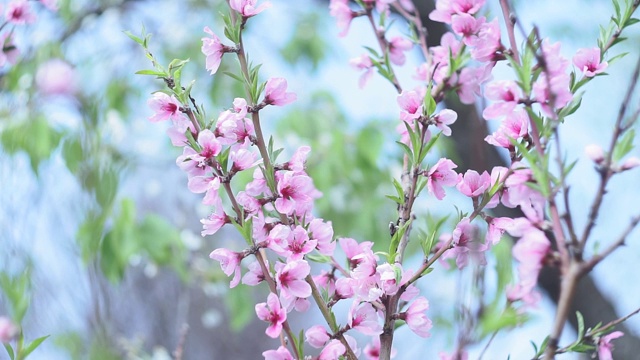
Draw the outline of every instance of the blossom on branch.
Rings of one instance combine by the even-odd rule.
[[[287,320],[286,312],[280,305],[277,294],[270,293],[266,303],[260,303],[255,305],[255,310],[258,318],[269,323],[270,323],[265,332],[270,338],[278,338],[283,328],[282,324]]]

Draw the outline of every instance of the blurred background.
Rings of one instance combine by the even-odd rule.
[[[182,73],[184,81],[195,80],[193,95],[213,119],[245,91],[223,71],[235,71],[237,64],[228,56],[215,76],[207,74],[200,48],[204,25],[222,35],[220,11],[227,12],[224,0],[119,0],[105,1],[60,0],[58,12],[50,12],[38,2],[29,2],[38,20],[14,28],[14,42],[20,52],[17,62],[0,69],[0,316],[19,317],[27,339],[51,335],[29,358],[38,359],[170,359],[177,348],[183,349],[183,359],[255,359],[279,344],[264,335],[265,324],[256,320],[253,305],[265,297],[266,289],[243,286],[228,290],[228,279],[207,255],[217,247],[237,248],[241,238],[232,227],[202,239],[199,219],[210,211],[186,187],[187,177],[174,163],[181,151],[171,146],[163,124],[152,124],[146,119],[153,114],[146,103],[152,92],[163,88],[163,82],[133,73],[150,67],[141,48],[122,32],[151,32],[150,50],[165,65],[175,58],[191,60]],[[317,201],[316,214],[332,221],[337,235],[375,242],[379,250],[388,247],[388,223],[395,219],[395,205],[383,195],[392,193],[391,178],[400,176],[401,153],[394,143],[398,114],[395,89],[376,75],[363,90],[358,87],[359,72],[348,65],[349,60],[365,52],[363,46],[378,46],[367,22],[356,18],[347,37],[339,38],[335,22],[328,14],[328,0],[273,1],[273,7],[249,21],[245,39],[250,58],[263,65],[261,77],[284,76],[299,99],[290,106],[263,110],[265,129],[289,155],[301,144],[312,145],[307,169],[324,197]],[[597,184],[597,175],[582,150],[589,143],[607,146],[615,117],[640,49],[640,31],[632,27],[626,42],[612,50],[612,54],[631,52],[589,85],[580,109],[561,129],[567,158],[579,162],[569,178],[574,218],[581,229]],[[432,338],[426,340],[400,328],[395,347],[403,349],[398,359],[435,359],[440,351],[450,351],[466,328],[460,310],[473,298],[478,270],[457,272],[439,268],[421,285],[432,306],[427,314],[435,321]],[[583,312],[588,327],[615,319],[640,307],[640,286],[633,280],[640,260],[640,235],[636,230],[627,243],[581,284],[574,309]],[[543,37],[562,42],[562,53],[570,59],[578,48],[596,46],[599,24],[607,25],[614,8],[609,0],[512,2],[524,29],[537,25]],[[505,161],[507,154],[470,152],[497,124],[484,122],[477,115],[486,104],[463,106],[453,98],[446,104],[460,114],[453,137],[430,156],[447,155],[462,167],[481,170]],[[558,281],[551,270],[542,274],[546,297],[525,323],[498,334],[484,359],[525,359],[534,355],[529,340],[540,344],[550,327]],[[594,238],[594,251],[610,241],[640,209],[640,173],[632,170],[613,179]],[[616,341],[616,359],[633,359],[640,350],[640,319],[633,318],[624,326],[626,336]],[[443,204],[424,197],[417,203],[417,214],[439,216],[454,212],[454,201],[464,210],[472,207],[453,194]],[[406,90],[421,84],[411,76],[422,60],[417,50],[398,74]],[[487,334],[470,334],[470,359],[476,359],[488,340]],[[500,284],[493,265],[482,272],[487,296]],[[293,316],[294,329],[307,328],[321,317],[312,310],[305,318]],[[493,256],[509,263],[510,242],[506,238]],[[444,28],[427,21],[431,42],[437,43]],[[407,25],[398,17],[390,30],[393,35],[407,34]],[[486,6],[488,16],[501,16],[497,0]],[[432,1],[415,1],[425,17],[433,6]],[[511,78],[508,67],[496,68],[494,78]],[[573,341],[574,333],[568,326],[563,342]],[[501,279],[510,277],[511,267],[505,266]],[[410,263],[421,262],[417,247]]]

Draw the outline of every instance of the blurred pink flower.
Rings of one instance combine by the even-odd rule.
[[[360,70],[365,70],[360,77],[358,83],[360,88],[364,88],[366,84],[373,75],[373,64],[370,57],[366,54],[362,54],[361,56],[354,58],[349,61],[350,65]]]
[[[330,10],[330,15],[336,17],[338,29],[340,30],[339,36],[341,37],[345,36],[348,32],[351,22],[354,17],[354,14],[348,5],[348,0],[331,0],[329,8]]]
[[[611,344],[611,340],[617,339],[625,334],[620,331],[616,331],[611,333],[600,338],[598,345],[598,354],[599,360],[613,360],[611,352],[613,348],[613,344]]]
[[[74,69],[66,62],[60,59],[51,59],[40,65],[37,70],[35,80],[39,91],[46,95],[73,95],[77,90],[77,78]]]
[[[17,25],[21,25],[34,23],[36,20],[36,15],[32,11],[30,6],[27,0],[12,0],[7,6],[5,13],[6,20],[10,23]]]
[[[9,343],[13,338],[17,336],[19,332],[19,327],[12,322],[9,318],[5,317],[0,317],[0,343]]]
[[[389,42],[389,57],[392,63],[401,66],[406,62],[406,57],[404,53],[412,49],[414,45],[412,41],[406,38],[399,36],[397,36],[392,38]]]

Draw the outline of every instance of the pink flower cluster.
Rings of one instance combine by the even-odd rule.
[[[20,26],[33,23],[38,19],[32,8],[28,0],[11,0],[6,6],[4,13],[5,20],[0,23],[9,24],[16,26]],[[15,64],[20,53],[13,40],[13,30],[0,32],[0,67],[4,66],[8,63]],[[47,8],[52,11],[57,11],[57,0],[39,0],[38,2]],[[0,5],[0,11],[3,9]]]

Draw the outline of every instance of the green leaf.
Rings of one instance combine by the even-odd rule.
[[[398,198],[402,199],[401,205],[402,204],[404,204],[405,195],[401,184],[394,178],[393,181],[393,185],[397,193],[398,197]]]
[[[129,31],[123,31],[128,37],[140,45],[144,47],[146,47],[146,45],[145,40],[139,37],[134,35]]]
[[[165,77],[168,75],[164,72],[155,70],[148,69],[146,70],[140,70],[134,73],[137,75],[151,75],[159,77]]]
[[[332,261],[331,257],[321,254],[308,254],[304,257],[308,260],[318,263],[332,263]]]
[[[625,133],[621,140],[616,143],[613,153],[612,157],[613,163],[618,162],[632,150],[634,146],[633,143],[635,136],[635,129],[631,129]]]
[[[35,350],[41,343],[47,339],[50,335],[47,335],[36,339],[30,343],[27,347],[23,349],[22,356],[21,358],[23,359],[25,358]]]
[[[580,343],[582,340],[584,336],[584,332],[585,328],[584,327],[584,319],[582,315],[579,311],[576,311],[576,315],[578,326],[577,333],[578,339],[577,337],[576,343]]]
[[[14,350],[13,349],[10,344],[3,343],[4,347],[6,350],[11,360],[14,360],[15,358]]]

